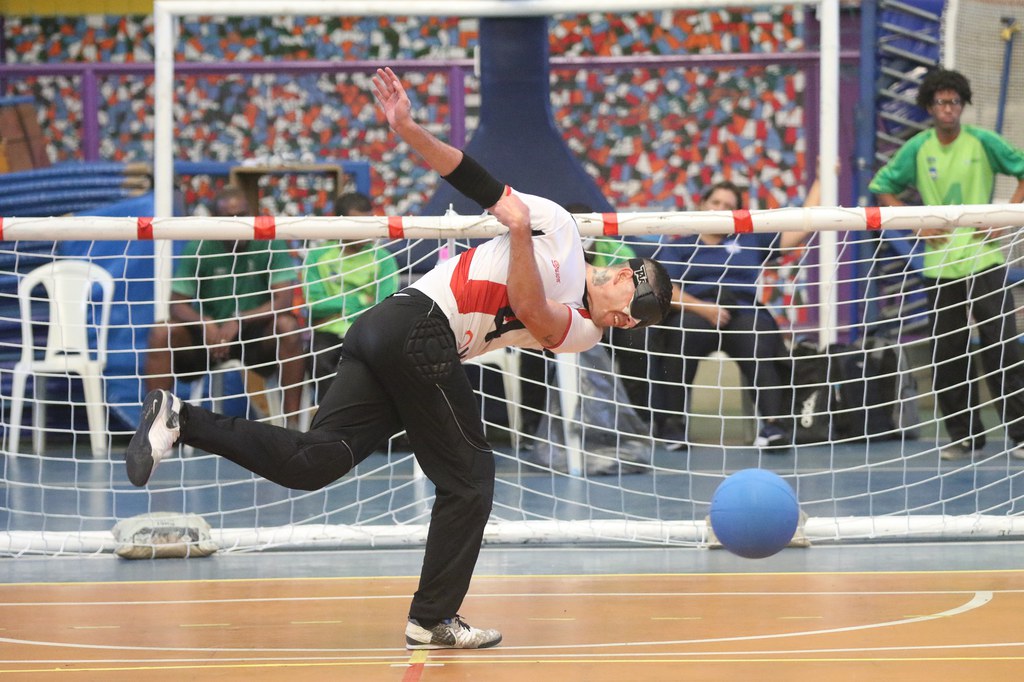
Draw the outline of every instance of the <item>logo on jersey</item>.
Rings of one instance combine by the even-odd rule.
[[[553,259],[551,262],[553,268],[555,283],[557,284],[561,282],[560,275],[560,265],[559,261]]]

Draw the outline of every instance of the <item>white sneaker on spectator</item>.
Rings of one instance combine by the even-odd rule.
[[[167,391],[158,389],[149,392],[144,399],[139,425],[128,446],[125,457],[128,477],[133,484],[140,487],[147,483],[159,462],[171,451],[180,434],[180,424],[179,415],[181,407],[180,399]]]
[[[968,439],[963,441],[951,443],[941,448],[940,453],[940,459],[947,461],[954,461],[968,459],[972,459],[974,455],[982,449],[980,448],[974,448],[972,444]]]
[[[654,435],[655,439],[665,443],[664,447],[670,451],[684,451],[688,449],[686,429],[681,420],[673,418],[668,418],[664,422],[655,424]]]
[[[1024,460],[1024,441],[1021,441],[1016,443],[1010,451],[1011,457]]]
[[[774,422],[768,422],[764,423],[753,443],[754,447],[765,449],[769,449],[777,453],[781,453],[786,451],[792,447],[792,436],[781,426]]]

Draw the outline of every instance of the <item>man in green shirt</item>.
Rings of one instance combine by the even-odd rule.
[[[934,363],[934,387],[951,442],[940,451],[942,459],[953,460],[970,457],[985,446],[985,431],[980,418],[976,360],[979,355],[995,404],[1014,446],[1010,454],[1024,460],[1024,370],[1008,285],[1005,256],[998,240],[999,232],[962,227],[951,229],[921,229],[917,235],[925,240],[924,270],[932,312],[932,344]],[[957,71],[938,69],[926,75],[919,89],[916,102],[932,116],[935,125],[911,138],[876,175],[869,186],[883,206],[904,205],[897,195],[911,185],[916,188],[924,205],[986,204],[991,201],[995,176],[1002,173],[1019,179],[1010,203],[1024,202],[1024,153],[994,132],[960,123],[964,106],[972,102],[969,81]],[[980,353],[971,352],[969,318],[974,318],[981,341]]]
[[[400,284],[397,262],[387,249],[376,245],[371,240],[343,241],[332,240],[309,249],[304,265],[304,286],[313,328],[314,370],[318,396],[324,396],[336,372],[341,353],[341,344],[349,328],[360,313],[396,292]],[[368,197],[361,193],[353,192],[339,196],[335,202],[335,214],[341,216],[373,216],[372,206]]]
[[[283,408],[286,415],[299,415],[302,383],[305,371],[300,323],[292,313],[294,288],[297,283],[295,264],[283,240],[257,241],[198,240],[188,242],[176,263],[171,290],[170,319],[166,324],[154,326],[149,335],[149,351],[146,362],[146,391],[157,389],[172,390],[175,375],[192,379],[233,358],[264,377],[279,372],[284,394]],[[229,185],[216,197],[214,213],[221,216],[250,215],[250,210],[244,192]]]

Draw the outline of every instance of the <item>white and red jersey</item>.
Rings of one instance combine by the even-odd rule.
[[[411,285],[435,300],[446,314],[455,336],[460,357],[465,360],[497,348],[512,346],[538,349],[543,347],[516,318],[509,303],[507,284],[510,250],[509,236],[505,233],[442,263]],[[586,266],[577,226],[571,215],[554,202],[537,196],[515,192],[530,210],[535,258],[547,298],[565,304],[565,330],[560,341],[548,349],[554,352],[578,352],[591,348],[601,339],[602,331],[592,320],[584,305]]]

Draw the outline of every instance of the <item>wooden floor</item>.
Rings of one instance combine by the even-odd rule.
[[[505,639],[499,647],[481,651],[406,652],[401,628],[416,579],[409,577],[353,577],[18,583],[0,585],[0,677],[18,679],[48,679],[147,680],[338,680],[422,682],[434,680],[542,681],[773,680],[877,680],[1024,680],[1024,569],[903,572],[815,572],[568,575],[478,575],[462,611],[469,622],[502,630]]]

